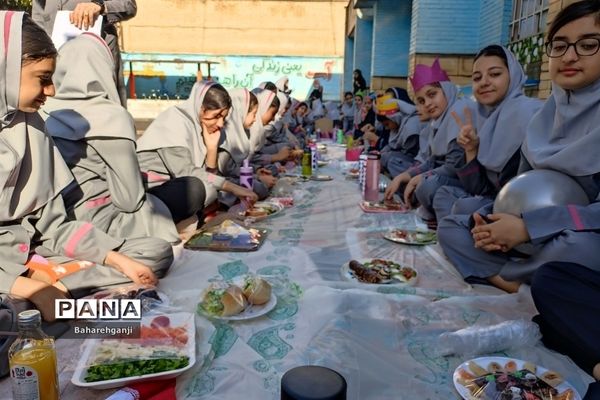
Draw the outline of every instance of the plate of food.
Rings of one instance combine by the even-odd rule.
[[[79,360],[71,380],[74,385],[98,389],[106,389],[124,386],[131,383],[152,380],[173,378],[192,367],[196,362],[195,343],[195,331],[194,314],[181,312],[164,315],[147,316],[142,318],[139,338],[88,339],[84,342],[82,355]]]
[[[310,180],[317,181],[329,181],[333,180],[333,177],[329,175],[322,175],[316,174],[318,175],[312,175],[310,176]]]
[[[559,400],[581,400],[580,396],[573,386],[564,380],[560,374],[526,361],[503,357],[482,357],[467,361],[458,366],[453,375],[454,386],[463,399],[490,399],[512,399]]]
[[[348,170],[346,174],[347,177],[353,179],[358,179],[360,174],[360,172],[358,168],[352,168]]]
[[[198,313],[212,319],[235,321],[240,321],[252,319],[265,315],[273,309],[277,303],[277,299],[275,295],[272,291],[271,286],[267,281],[257,276],[250,275],[238,279],[232,283],[213,284],[206,289],[198,306]]]
[[[221,224],[205,229],[197,231],[185,244],[185,248],[193,250],[228,251],[236,252],[251,251],[256,251],[264,242],[268,234],[267,230],[255,228],[248,228],[241,226],[230,220],[224,220]]]
[[[406,212],[410,210],[402,203],[388,200],[378,202],[368,201],[360,201],[359,205],[363,212],[370,213],[385,213],[402,212]]]
[[[417,282],[418,275],[416,270],[410,267],[401,265],[393,261],[381,259],[367,259],[365,260],[352,260],[342,266],[341,270],[341,274],[343,278],[349,281],[365,284],[394,284],[413,285]]]
[[[437,236],[435,231],[428,230],[426,231],[413,230],[397,229],[393,229],[382,234],[384,238],[393,242],[398,243],[409,245],[418,245],[418,246],[434,244],[437,243]]]
[[[265,219],[273,215],[280,213],[284,208],[280,203],[274,202],[268,202],[264,201],[255,203],[251,208],[241,211],[236,212],[241,218],[252,218],[257,221]]]

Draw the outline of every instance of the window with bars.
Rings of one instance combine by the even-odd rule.
[[[511,26],[511,42],[514,42],[545,32],[549,5],[549,0],[513,0],[513,14]]]

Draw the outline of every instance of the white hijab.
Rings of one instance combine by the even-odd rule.
[[[0,11],[0,77],[0,150],[0,221],[5,222],[20,219],[42,207],[59,194],[73,179],[72,175],[50,137],[45,134],[43,121],[37,113],[25,113],[18,110],[20,86],[22,29],[23,12]]]
[[[251,142],[250,150],[252,155],[262,149],[266,141],[265,132],[265,128],[262,121],[262,116],[269,108],[276,94],[268,90],[263,90],[256,95],[258,100],[258,108],[256,120],[250,129],[250,144]]]
[[[526,80],[526,76],[516,57],[507,49],[503,48],[507,58],[510,81],[507,93],[503,100],[496,106],[492,108],[477,103],[477,131],[480,141],[477,159],[487,169],[499,173],[503,170],[507,163],[518,150],[523,142],[527,126],[532,117],[542,106],[542,101],[524,96],[521,90]]]
[[[206,148],[202,135],[202,129],[199,117],[200,110],[207,92],[216,83],[212,82],[196,82],[193,87],[189,97],[185,102],[164,111],[154,120],[142,136],[137,142],[137,152],[173,147],[184,147],[190,150],[194,166],[201,167],[205,166]]]
[[[228,116],[224,127],[225,135],[225,140],[220,146],[230,157],[232,163],[227,163],[227,158],[221,153],[225,152],[219,152],[219,170],[225,175],[229,176],[238,168],[243,165],[243,160],[248,158],[250,154],[250,142],[249,135],[243,125],[244,121],[249,110],[250,100],[250,92],[246,89],[240,89],[229,90],[232,101],[232,108]]]
[[[597,153],[600,148],[600,79],[579,90],[567,91],[554,83],[552,87],[552,95],[529,123],[522,151],[531,166],[535,169],[550,169],[559,171],[575,177],[592,175],[600,173],[600,158]]]
[[[42,115],[46,120],[46,131],[52,136],[74,141],[96,137],[113,138],[123,138],[135,141],[135,129],[133,118],[121,105],[116,87],[115,72],[112,54],[103,39],[92,34],[85,33],[66,43],[60,48],[54,80],[56,91],[55,98],[49,98],[42,110]]]

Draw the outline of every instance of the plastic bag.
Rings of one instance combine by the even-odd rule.
[[[166,296],[158,291],[156,287],[151,285],[133,284],[120,286],[96,292],[86,297],[92,299],[140,299],[142,303],[142,312],[148,312],[154,308],[160,306],[164,306],[168,305],[168,300]]]
[[[437,356],[444,356],[454,354],[460,356],[470,356],[487,353],[492,353],[513,348],[522,347],[532,347],[541,339],[541,335],[538,325],[530,321],[524,320],[511,320],[490,326],[474,326],[453,332],[447,332],[440,335],[437,342],[434,346],[434,354]]]

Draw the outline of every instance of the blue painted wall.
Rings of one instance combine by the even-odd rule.
[[[354,69],[360,69],[363,75],[367,81],[367,85],[370,86],[371,67],[372,63],[373,27],[373,21],[365,20],[357,18],[355,28],[354,44],[353,61]]]
[[[429,0],[413,0],[412,25],[410,52],[423,53],[456,54],[471,54],[477,52],[479,33],[479,23],[481,0],[453,0],[449,1]]]
[[[478,47],[480,49],[491,44],[497,44],[506,45],[509,40],[509,25],[511,21],[512,5],[512,0],[481,0],[480,25],[480,33]]]
[[[352,81],[353,61],[354,47],[354,38],[345,37],[344,68],[343,91],[348,91],[352,92],[353,88]]]
[[[379,0],[374,6],[373,43],[372,72],[372,76],[381,76],[404,77],[408,75],[408,58],[410,42],[412,7],[412,0]]]

